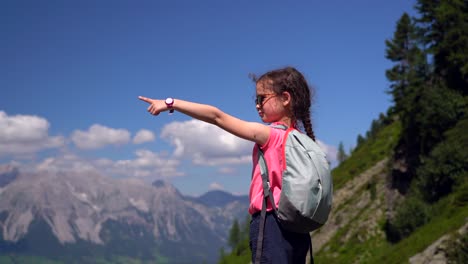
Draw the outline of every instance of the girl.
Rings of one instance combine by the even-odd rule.
[[[172,111],[176,110],[192,117],[215,125],[241,138],[252,141],[259,145],[269,166],[270,183],[276,206],[278,206],[281,189],[282,169],[282,147],[285,130],[273,128],[269,125],[253,122],[244,121],[223,112],[216,107],[170,98],[163,100],[152,99],[140,96],[139,99],[149,103],[148,112],[155,115],[168,110]],[[254,77],[256,84],[256,97],[255,102],[258,113],[263,122],[271,125],[280,124],[296,128],[301,125],[309,137],[315,140],[310,118],[311,91],[303,75],[292,66],[267,72],[258,79]],[[305,263],[307,252],[311,245],[309,234],[302,234],[290,232],[283,229],[276,220],[276,216],[272,211],[272,205],[268,203],[261,255],[261,263]],[[260,221],[260,212],[262,208],[263,196],[262,179],[258,162],[258,150],[254,146],[253,153],[253,171],[249,194],[250,200],[249,212],[252,216],[250,227],[250,246],[252,254],[252,262],[255,263],[257,248],[257,244]]]

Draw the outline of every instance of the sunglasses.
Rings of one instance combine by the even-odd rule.
[[[263,106],[263,105],[266,101],[264,100],[275,97],[277,95],[274,93],[269,93],[271,94],[256,95],[255,100],[255,104],[258,105]],[[272,95],[274,96],[269,96]]]

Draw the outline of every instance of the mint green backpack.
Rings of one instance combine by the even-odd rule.
[[[286,164],[286,168],[283,172],[282,179],[282,188],[278,208],[276,208],[274,199],[270,187],[268,172],[268,168],[262,150],[258,146],[259,154],[259,163],[262,176],[263,184],[264,199],[261,214],[261,219],[258,243],[257,248],[257,258],[260,259],[266,210],[266,204],[269,199],[276,214],[278,221],[285,230],[300,233],[308,233],[321,227],[327,220],[331,210],[333,186],[328,162],[326,156],[316,142],[306,135],[293,128],[288,128],[282,125],[278,125],[271,128],[286,130],[284,144],[284,155]]]

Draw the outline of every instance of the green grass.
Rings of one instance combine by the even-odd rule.
[[[14,264],[18,263],[25,264],[62,264],[62,262],[60,262],[40,257],[34,256],[19,256],[12,254],[10,254],[6,256],[0,256],[0,263],[3,264]]]
[[[381,129],[374,138],[369,139],[356,149],[353,152],[351,157],[341,163],[339,166],[332,170],[334,188],[337,189],[341,188],[346,182],[375,165],[378,162],[385,158],[390,157],[392,151],[399,139],[401,131],[401,123],[397,121]]]
[[[225,256],[219,261],[219,264],[247,264],[251,262],[251,257],[250,248],[249,251],[244,253],[240,255],[233,255],[233,254]]]
[[[0,263],[5,264],[12,264],[14,263],[9,256],[0,256]]]
[[[109,259],[107,259],[100,257],[93,258],[89,257],[81,259],[70,262],[70,260],[65,261],[53,260],[48,258],[37,256],[30,256],[10,254],[6,255],[0,256],[0,264],[14,264],[18,263],[25,264],[53,264],[76,263],[110,264],[139,264],[162,263],[167,263],[167,261],[163,259],[161,262],[157,260],[156,262],[127,257],[125,256],[114,256]]]

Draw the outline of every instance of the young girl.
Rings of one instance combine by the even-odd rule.
[[[293,67],[287,67],[282,69],[274,70],[266,73],[259,78],[254,78],[256,85],[256,97],[255,102],[258,113],[263,122],[269,125],[253,122],[244,121],[223,112],[216,107],[170,98],[163,100],[152,99],[140,96],[139,99],[149,103],[148,112],[155,115],[167,110],[180,112],[195,118],[215,125],[241,138],[255,142],[263,151],[265,159],[268,164],[271,188],[276,206],[278,206],[281,188],[283,154],[282,147],[285,130],[273,128],[270,125],[280,124],[296,128],[301,125],[309,137],[315,140],[310,118],[311,91],[303,75]],[[305,263],[307,253],[311,244],[309,234],[302,234],[290,232],[283,229],[276,220],[276,216],[272,211],[272,205],[267,203],[267,215],[264,230],[261,263]],[[253,171],[249,194],[250,200],[249,212],[252,216],[250,227],[250,246],[252,254],[252,262],[255,263],[260,219],[260,212],[262,208],[263,196],[262,179],[258,162],[258,150],[256,145],[253,149]]]

